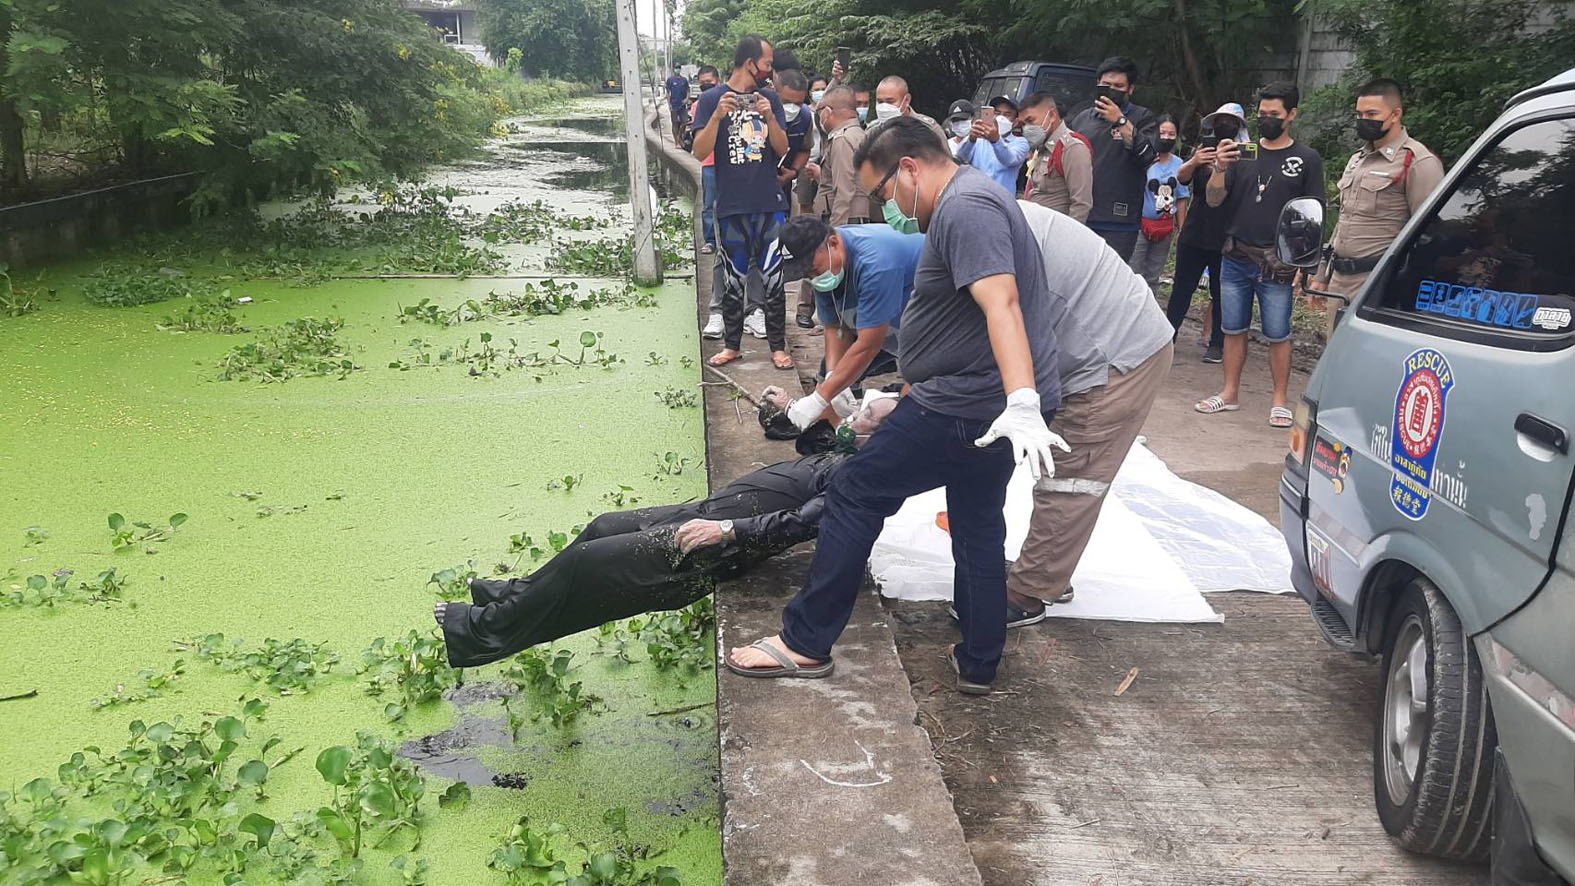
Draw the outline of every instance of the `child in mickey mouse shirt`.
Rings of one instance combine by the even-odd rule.
[[[1158,122],[1155,161],[1148,167],[1139,237],[1129,263],[1133,271],[1143,277],[1151,289],[1157,290],[1159,279],[1168,259],[1175,232],[1181,228],[1190,194],[1189,188],[1178,181],[1178,174],[1183,164],[1175,152],[1179,130],[1175,121],[1170,115],[1161,115]]]

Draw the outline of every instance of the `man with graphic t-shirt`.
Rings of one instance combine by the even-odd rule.
[[[780,258],[767,249],[773,230],[785,220],[789,205],[778,178],[780,161],[790,150],[786,115],[778,95],[766,87],[772,75],[773,49],[761,37],[750,35],[738,43],[732,73],[722,87],[704,93],[696,104],[693,155],[703,158],[714,151],[718,193],[715,214],[723,260],[724,286],[723,298],[724,348],[708,361],[717,367],[740,359],[744,326],[745,284],[752,266],[758,268],[763,282],[767,337],[776,367],[790,370],[794,364],[786,349],[784,322],[784,286],[780,271]],[[740,96],[754,96],[747,107]]]
[[[1280,209],[1293,198],[1324,195],[1324,172],[1321,158],[1312,148],[1296,143],[1288,133],[1296,117],[1299,94],[1294,84],[1276,83],[1264,88],[1259,94],[1258,143],[1246,146],[1223,139],[1218,145],[1215,168],[1206,185],[1206,201],[1212,208],[1228,205],[1230,218],[1221,266],[1221,324],[1224,335],[1224,386],[1220,393],[1197,403],[1195,409],[1205,415],[1237,410],[1253,303],[1258,302],[1263,337],[1269,342],[1269,358],[1274,390],[1268,421],[1273,428],[1290,428],[1294,418],[1287,399],[1291,358],[1291,324],[1294,268],[1280,264],[1274,247]]]

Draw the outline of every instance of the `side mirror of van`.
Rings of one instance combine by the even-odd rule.
[[[1276,233],[1276,247],[1281,263],[1308,270],[1317,266],[1322,257],[1325,208],[1322,200],[1315,197],[1300,197],[1292,200],[1285,204],[1279,216]]]

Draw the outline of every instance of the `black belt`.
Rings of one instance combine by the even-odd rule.
[[[866,224],[871,223],[871,219],[867,217],[852,217],[847,220],[846,224],[852,225],[861,224]]]
[[[1335,255],[1331,261],[1331,267],[1335,272],[1349,275],[1362,274],[1372,271],[1377,265],[1384,254],[1380,253],[1362,258],[1346,258]]]

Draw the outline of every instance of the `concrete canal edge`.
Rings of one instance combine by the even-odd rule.
[[[880,599],[866,587],[837,649],[837,671],[829,680],[752,680],[731,675],[718,664],[718,710],[724,879],[729,886],[844,886],[855,882],[883,886],[972,886],[981,882],[927,734],[918,724],[918,711]],[[778,632],[780,608],[800,586],[813,556],[806,545],[717,590],[718,652]],[[725,386],[705,386],[708,479],[713,490],[761,465],[795,457],[790,446],[765,439],[751,413]],[[650,113],[646,134],[658,160],[678,172],[697,196],[701,192],[699,162],[672,143],[665,121]],[[755,393],[770,383],[790,388],[792,379],[772,367],[762,346],[727,369],[737,382]],[[821,342],[788,322],[791,349],[801,368],[818,363]],[[712,288],[711,257],[696,254],[697,321],[705,320]],[[702,341],[702,360],[714,348]]]

